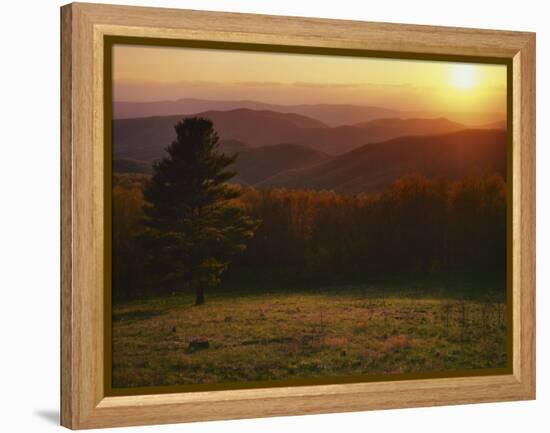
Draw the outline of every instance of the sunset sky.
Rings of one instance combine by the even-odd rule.
[[[380,106],[402,110],[493,112],[505,114],[506,108],[506,67],[502,65],[490,65],[410,60],[399,60],[317,55],[267,53],[187,48],[170,48],[129,45],[115,45],[113,49],[113,92],[115,101],[154,101],[193,98],[224,100],[254,100],[276,104],[344,103]]]

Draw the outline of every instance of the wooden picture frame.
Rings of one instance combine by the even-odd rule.
[[[533,33],[256,15],[75,3],[61,8],[61,290],[61,425],[74,429],[352,411],[438,405],[535,399],[535,37]],[[511,374],[286,387],[125,396],[106,396],[104,378],[104,319],[106,301],[103,290],[104,260],[103,241],[105,233],[104,146],[103,77],[105,36],[122,36],[310,47],[392,53],[411,56],[428,54],[508,59],[512,66],[513,147],[512,188],[512,290],[513,338]]]

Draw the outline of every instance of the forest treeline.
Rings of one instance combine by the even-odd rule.
[[[401,274],[432,275],[453,272],[502,272],[506,266],[506,184],[500,175],[476,171],[460,181],[452,182],[420,176],[408,176],[400,179],[380,193],[366,194],[340,194],[330,191],[308,191],[281,189],[257,189],[235,185],[230,187],[241,189],[237,204],[260,223],[253,237],[248,240],[246,250],[230,264],[228,274],[237,269],[260,272],[264,269],[278,269],[280,273],[289,272],[324,278],[360,275],[383,276]],[[158,294],[161,289],[147,279],[143,244],[139,240],[142,227],[144,203],[142,189],[149,176],[116,174],[113,178],[113,221],[112,225],[113,277],[113,294],[115,298],[128,298]]]

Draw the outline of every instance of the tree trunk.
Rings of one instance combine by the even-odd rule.
[[[202,284],[198,284],[196,290],[196,298],[195,305],[201,305],[205,303],[204,292],[204,287]]]

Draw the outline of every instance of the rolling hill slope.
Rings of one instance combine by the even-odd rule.
[[[231,169],[237,172],[237,176],[233,179],[244,184],[253,185],[279,173],[284,171],[312,166],[329,160],[331,157],[323,153],[304,146],[293,144],[281,144],[246,150],[240,153],[235,164]]]
[[[304,189],[326,189],[341,192],[370,192],[380,190],[389,185],[398,178],[410,174],[419,174],[431,177],[444,177],[452,180],[463,177],[476,168],[496,171],[504,175],[506,171],[506,133],[501,130],[463,130],[455,133],[427,136],[409,136],[396,138],[385,142],[367,144],[348,153],[311,167],[286,171],[273,176],[259,183],[259,187],[282,187]]]

